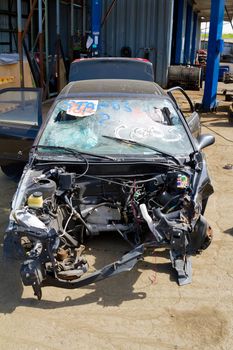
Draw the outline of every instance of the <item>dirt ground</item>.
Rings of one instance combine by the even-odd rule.
[[[44,287],[42,300],[38,302],[33,295],[31,287],[22,287],[19,275],[19,264],[12,262],[10,266],[4,261],[2,252],[3,234],[7,224],[10,202],[17,185],[0,173],[0,264],[0,349],[34,350],[49,349],[60,350],[71,349],[118,349],[136,350],[143,349],[180,349],[191,350],[220,349],[229,350],[233,349],[233,198],[233,170],[223,169],[227,163],[233,163],[233,130],[222,107],[230,104],[222,102],[219,113],[202,115],[202,132],[216,134],[216,144],[206,150],[206,154],[216,194],[211,197],[207,209],[206,216],[214,230],[214,240],[210,247],[200,255],[193,258],[193,283],[179,288],[176,282],[176,277],[171,267],[167,251],[159,250],[151,252],[130,272],[105,281],[75,290],[68,290],[51,287]],[[96,256],[95,267],[97,268],[123,254],[129,247],[117,237],[109,237],[105,243],[102,238],[97,238],[88,254]],[[189,92],[195,102],[201,101],[201,93]]]

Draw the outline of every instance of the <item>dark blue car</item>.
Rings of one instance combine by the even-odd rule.
[[[41,298],[41,287],[51,283],[64,288],[74,288],[89,284],[131,269],[143,255],[148,247],[164,247],[169,249],[171,262],[176,271],[180,285],[190,283],[192,275],[191,256],[207,248],[212,238],[212,231],[203,215],[208,198],[213,191],[202,149],[212,144],[215,139],[210,135],[199,135],[199,117],[186,93],[180,88],[170,90],[168,94],[156,84],[150,81],[118,79],[95,79],[69,83],[61,92],[54,102],[35,140],[12,203],[10,218],[4,241],[4,250],[6,255],[24,259],[20,271],[24,285],[31,285],[37,298]],[[41,122],[38,91],[34,90],[3,92],[1,103],[10,109],[1,112],[2,135],[8,135],[8,144],[3,142],[4,150],[1,157],[13,161],[25,160],[29,145],[34,137]],[[117,260],[97,270],[89,267],[94,259],[89,259],[90,250],[85,248],[84,244],[91,248],[93,236],[117,234],[128,243],[129,251]],[[5,98],[10,93],[10,102]],[[13,92],[19,97],[13,99]]]

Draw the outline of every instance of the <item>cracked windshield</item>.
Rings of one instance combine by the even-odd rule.
[[[58,102],[51,115],[50,119],[40,140],[39,145],[50,146],[68,147],[81,151],[89,151],[96,154],[103,155],[150,155],[157,153],[149,147],[154,147],[161,151],[177,155],[184,155],[190,154],[193,150],[192,146],[178,115],[172,105],[166,98],[140,98],[142,99],[105,98],[80,100],[76,99],[69,99]],[[127,140],[134,141],[142,144],[144,146],[125,142]]]

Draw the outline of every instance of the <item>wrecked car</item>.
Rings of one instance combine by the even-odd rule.
[[[214,137],[210,135],[200,135],[199,117],[186,93],[182,89],[176,88],[182,93],[191,109],[189,117],[184,116],[174,96],[174,88],[167,93],[154,83],[132,80],[110,80],[92,80],[69,83],[61,92],[48,113],[48,117],[40,129],[31,151],[13,200],[8,227],[5,234],[4,247],[5,254],[23,259],[20,271],[23,284],[31,286],[39,300],[42,295],[41,287],[49,283],[66,288],[80,287],[132,269],[149,247],[164,247],[170,250],[171,264],[177,272],[178,284],[183,285],[191,282],[192,274],[191,257],[209,246],[212,238],[212,230],[203,215],[209,197],[213,191],[202,149],[214,143]],[[116,261],[94,272],[89,272],[89,265],[85,255],[85,245],[91,245],[91,238],[100,234],[107,235],[111,232],[121,236],[129,245],[129,251]]]

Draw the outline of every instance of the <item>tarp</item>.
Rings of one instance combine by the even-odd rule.
[[[18,53],[14,53],[12,54],[0,54],[0,65],[5,65],[14,64],[18,63],[19,59],[19,55]],[[25,61],[25,58],[24,59]]]

